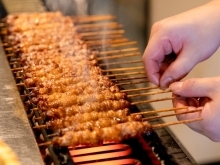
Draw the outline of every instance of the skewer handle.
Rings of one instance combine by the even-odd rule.
[[[171,122],[162,124],[158,124],[152,125],[152,128],[155,129],[162,128],[168,126],[180,124],[183,124],[193,122],[200,121],[204,119],[202,118],[196,118],[197,119],[182,120],[184,121]]]

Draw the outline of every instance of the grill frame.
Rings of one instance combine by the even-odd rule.
[[[22,102],[20,98],[20,95],[17,89],[15,81],[10,68],[4,51],[2,46],[0,46],[0,73],[1,77],[0,84],[2,88],[0,88],[0,93],[1,117],[0,115],[1,120],[0,124],[2,128],[0,132],[0,136],[3,141],[9,146],[10,146],[15,153],[18,157],[21,164],[38,165],[42,165],[44,164],[41,157],[33,132],[31,128]],[[2,44],[1,40],[0,44]]]

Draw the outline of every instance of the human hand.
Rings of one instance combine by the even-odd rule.
[[[185,124],[187,125],[193,130],[207,137],[213,141],[220,142],[220,130],[219,132],[220,124],[220,77],[216,77],[212,78],[191,79],[181,82],[176,82],[172,83],[169,87],[174,94],[172,95],[177,96],[182,96],[175,99],[173,99],[173,105],[174,107],[178,107],[189,106],[188,110],[194,110],[199,108],[203,108],[201,112],[192,113],[188,113],[183,115],[178,115],[177,118],[179,120],[185,120],[199,118],[204,118],[202,119],[204,120]],[[178,110],[178,112],[185,111],[183,110]]]
[[[155,84],[163,88],[168,88],[169,84],[173,82],[181,79],[185,76],[192,70],[194,66],[200,62],[205,60],[211,56],[218,48],[220,44],[220,34],[219,30],[220,24],[220,0],[214,0],[205,5],[186,12],[163,20],[158,22],[153,25],[149,41],[143,56],[143,60],[147,76],[150,81]],[[170,55],[173,51],[176,55],[175,59],[174,57],[170,58]]]

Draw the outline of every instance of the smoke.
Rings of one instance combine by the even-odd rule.
[[[51,11],[60,11],[65,15],[87,15],[88,13],[88,0],[45,0],[45,4],[48,10]]]

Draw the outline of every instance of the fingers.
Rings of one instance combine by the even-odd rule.
[[[174,62],[173,62],[167,67],[165,71],[161,77],[159,82],[161,87],[163,88],[167,88],[170,84],[176,81],[181,79],[187,75],[194,67],[199,61],[196,60],[198,59],[193,59],[189,61],[189,57],[191,54],[192,53],[187,53],[187,56],[184,52],[180,52],[180,53]]]
[[[182,97],[177,97],[171,101],[173,101],[174,108],[175,107],[179,107],[188,106],[188,108],[184,110],[186,111],[193,110],[202,108],[202,111],[193,113],[189,113],[180,115],[177,115],[177,119],[180,120],[185,120],[199,118],[203,118],[203,120],[201,121],[196,122],[188,123],[186,125],[193,130],[206,136],[212,140],[213,141],[220,141],[220,135],[218,131],[216,131],[216,128],[220,127],[220,123],[219,119],[220,115],[219,111],[220,105],[219,106],[220,91],[219,87],[220,81],[220,77],[214,77],[212,78],[193,79],[182,81],[184,82],[177,82],[170,84],[170,88],[174,94],[172,95],[175,96],[180,96]],[[180,112],[179,109],[178,112]]]
[[[172,83],[169,87],[174,94],[180,95],[184,97],[204,97],[213,98],[217,94],[219,94],[215,91],[220,89],[218,89],[218,85],[220,82],[220,78],[218,77],[214,77],[216,78],[196,78],[187,80],[180,82],[176,82]]]
[[[197,58],[194,51],[194,46],[193,49],[187,47],[186,40],[182,37],[176,37],[181,34],[179,34],[178,30],[173,29],[166,25],[167,26],[160,25],[160,29],[164,30],[157,31],[153,29],[152,31],[151,37],[145,51],[143,56],[143,60],[146,72],[148,79],[153,83],[163,88],[167,88],[171,83],[182,78],[189,73],[196,64],[201,61],[200,58]],[[189,57],[194,57],[190,60],[189,64]],[[173,53],[176,53],[174,58]]]
[[[142,59],[143,59],[144,64],[147,76],[150,81],[156,85],[159,85],[159,81],[161,76],[160,71],[160,64],[164,59],[164,54],[168,53],[164,50],[164,49],[160,41],[157,41],[157,40],[153,38],[149,41],[148,46],[147,46]],[[171,44],[170,46],[168,42],[166,46],[171,48]]]
[[[179,110],[175,111],[178,113],[179,112],[185,112],[198,109],[198,108],[202,108],[203,110],[203,107],[199,107],[199,103],[198,99],[194,98],[178,98],[178,97],[172,100],[173,102],[174,107],[179,107],[188,106],[188,108],[187,109]],[[193,119],[200,118],[202,117],[201,112],[195,112],[191,113],[188,113],[180,115],[177,115],[176,117],[179,121]],[[200,123],[202,122],[193,122],[191,123],[187,123],[186,125],[195,131],[199,133],[203,132],[201,130]],[[173,96],[178,96],[174,94],[173,94]]]
[[[161,68],[160,64],[164,61],[166,55],[170,54],[173,50],[173,48],[169,39],[170,39],[169,34],[169,30],[164,30],[169,28],[162,27],[164,26],[163,21],[161,21],[159,22],[154,24],[151,31],[151,34],[149,42],[145,50],[143,57],[142,57],[147,75],[149,80],[156,85],[159,85],[159,81],[161,77],[161,73],[160,72]]]

